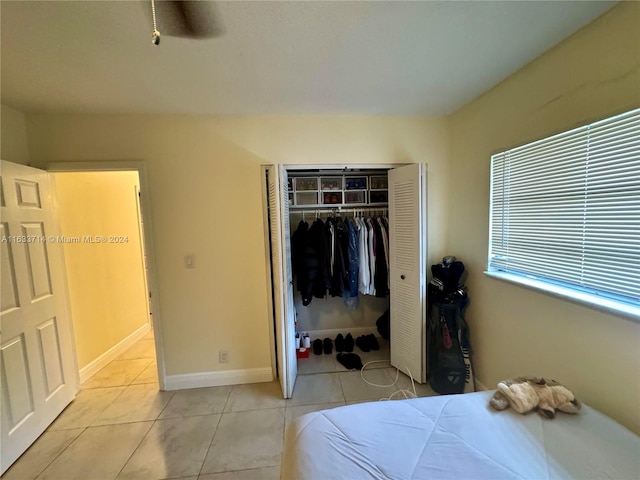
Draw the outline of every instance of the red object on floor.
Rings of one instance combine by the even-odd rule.
[[[296,352],[296,358],[308,358],[309,356],[310,349],[304,349],[304,351],[301,350],[303,349],[297,349]]]

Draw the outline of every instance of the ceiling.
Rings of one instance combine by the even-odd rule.
[[[612,7],[615,3],[598,1],[422,2],[324,2],[303,1],[293,2],[243,1],[215,3],[216,16],[226,32],[220,37],[197,40],[164,36],[159,46],[151,45],[151,2],[127,1],[13,1],[1,1],[1,102],[20,110],[91,113],[274,114],[384,114],[439,116],[452,113]],[[166,19],[158,18],[160,32]]]

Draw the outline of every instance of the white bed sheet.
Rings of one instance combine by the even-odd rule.
[[[581,479],[640,479],[640,438],[604,415],[585,405],[580,415],[559,414],[552,420],[543,419],[538,414],[520,415],[511,410],[496,412],[487,405],[493,391],[467,394],[360,404],[311,413],[300,417],[287,429],[281,471],[281,480],[433,479],[502,479],[507,478],[540,479],[572,478]]]

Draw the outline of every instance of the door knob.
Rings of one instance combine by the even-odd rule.
[[[405,275],[403,274],[399,277],[403,280],[405,279]]]

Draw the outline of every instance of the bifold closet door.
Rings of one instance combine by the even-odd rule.
[[[426,200],[427,188],[425,164],[415,164],[390,170],[389,175],[390,273],[390,360],[392,365],[423,384],[426,380],[426,329],[427,245]]]
[[[0,448],[1,454],[0,473],[4,472],[42,433],[75,397],[77,371],[75,365],[70,321],[66,307],[66,286],[63,271],[62,255],[54,213],[48,173],[37,169],[2,161],[0,198],[1,208],[1,302],[0,311],[1,427]]]
[[[291,260],[291,245],[289,233],[289,214],[287,173],[281,165],[267,167],[271,254],[272,270],[272,284],[277,355],[276,360],[278,364],[279,378],[284,398],[288,398],[292,396],[297,374],[297,365],[295,343],[295,314],[292,265]]]

